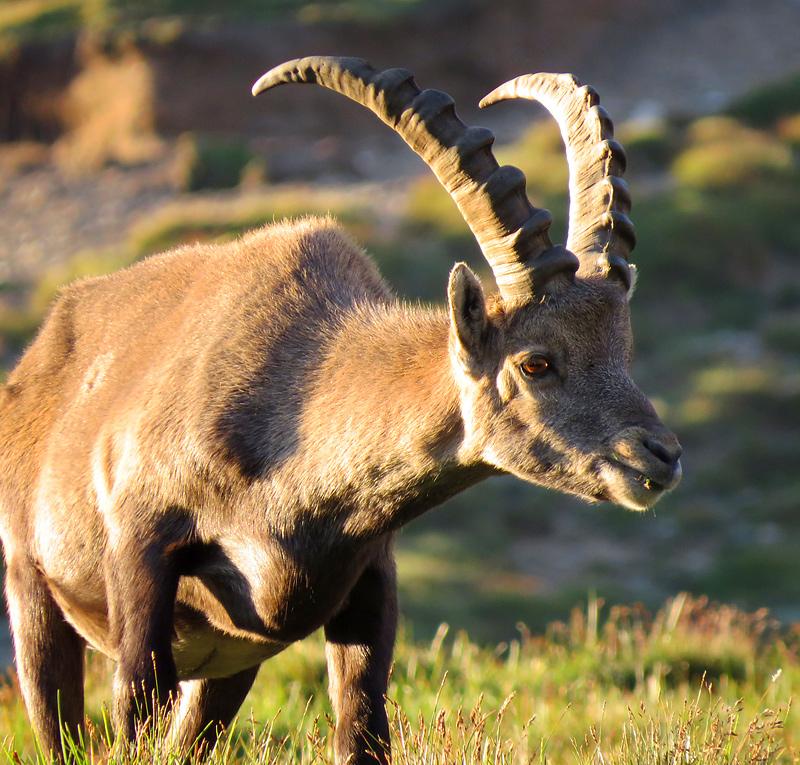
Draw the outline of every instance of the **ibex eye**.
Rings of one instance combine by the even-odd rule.
[[[520,364],[520,368],[523,374],[529,378],[535,378],[543,376],[552,370],[551,364],[547,358],[543,356],[537,355],[528,358]]]

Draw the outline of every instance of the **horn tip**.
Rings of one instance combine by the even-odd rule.
[[[273,75],[274,70],[270,70],[260,77],[252,86],[251,93],[254,97],[273,87],[279,83],[274,80]]]
[[[251,91],[252,95],[256,96],[279,85],[294,82],[306,82],[313,81],[313,68],[328,59],[324,57],[307,57],[291,59],[266,71],[252,86]]]
[[[522,77],[517,77],[500,85],[482,98],[479,103],[479,108],[485,108],[502,101],[509,100],[516,97],[516,89],[518,84]]]
[[[494,104],[503,99],[499,97],[497,91],[500,89],[496,89],[491,92],[482,98],[479,102],[479,108],[483,109]]]

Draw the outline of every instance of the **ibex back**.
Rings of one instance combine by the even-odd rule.
[[[83,718],[83,652],[88,643],[117,661],[114,716],[119,737],[132,738],[153,697],[172,705],[172,734],[178,748],[207,747],[236,713],[262,661],[322,626],[325,631],[332,701],[338,718],[335,741],[337,762],[360,762],[389,756],[384,699],[397,619],[392,534],[406,522],[488,475],[505,473],[585,498],[647,509],[680,479],[679,446],[629,376],[632,230],[622,151],[594,92],[565,75],[524,76],[496,90],[485,103],[517,96],[542,100],[562,126],[570,169],[570,227],[566,248],[550,244],[548,213],[530,205],[521,171],[495,163],[490,131],[463,126],[445,93],[419,90],[406,70],[376,71],[359,59],[310,58],[292,61],[264,75],[254,92],[287,82],[317,82],[368,106],[422,156],[454,199],[492,268],[500,294],[487,298],[477,277],[462,263],[451,270],[445,309],[408,307],[394,297],[368,258],[328,219],[309,219],[266,227],[230,244],[186,247],[146,260],[112,276],[83,281],[64,290],[35,341],[10,377],[0,400],[0,528],[7,564],[7,591],[21,688],[36,732],[46,750],[58,751],[62,725],[75,735]]]

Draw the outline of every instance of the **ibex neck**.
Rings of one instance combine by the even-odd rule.
[[[397,527],[491,473],[483,464],[468,464],[458,455],[464,434],[457,387],[453,377],[448,350],[449,323],[445,312],[396,306],[369,310],[348,320],[331,346],[315,392],[313,404],[306,412],[304,432],[305,452],[314,448],[308,440],[312,434],[326,434],[316,448],[319,489],[343,494],[329,499],[353,506],[352,522],[363,532],[374,533]]]

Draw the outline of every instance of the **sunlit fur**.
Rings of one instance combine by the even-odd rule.
[[[609,498],[631,507],[644,508],[678,480],[677,445],[628,376],[631,341],[626,295],[610,280],[556,281],[526,306],[486,302],[476,277],[462,264],[451,273],[447,308],[412,308],[395,299],[370,260],[328,219],[310,219],[266,227],[228,245],[187,247],[146,260],[120,273],[65,288],[37,337],[0,393],[0,527],[7,565],[7,588],[20,682],[32,722],[45,748],[58,749],[58,720],[75,729],[82,719],[81,659],[86,642],[116,659],[115,718],[119,734],[133,737],[148,694],[157,690],[162,701],[182,689],[173,735],[186,747],[199,736],[209,746],[245,697],[260,662],[320,627],[325,626],[339,761],[363,762],[388,731],[383,705],[396,621],[392,536],[401,525],[479,480],[500,472],[591,499]],[[517,363],[531,349],[551,357],[557,374],[539,383],[524,379]],[[643,437],[658,441],[670,459],[662,461],[643,445]],[[641,476],[661,484],[645,488]]]

